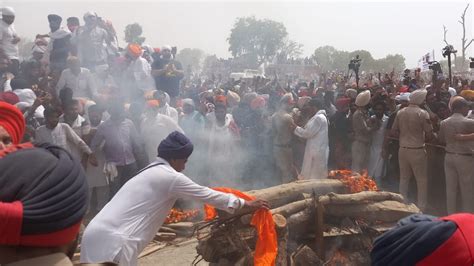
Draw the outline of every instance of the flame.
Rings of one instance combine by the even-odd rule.
[[[164,223],[167,224],[180,222],[185,221],[187,221],[195,217],[199,214],[199,210],[198,209],[190,210],[182,210],[174,208],[170,210],[170,212],[166,218]]]
[[[364,191],[377,191],[378,189],[377,185],[372,178],[368,176],[367,170],[363,170],[361,174],[353,172],[349,170],[344,169],[340,170],[334,170],[330,171],[328,177],[333,179],[337,179],[341,181],[345,185],[349,188],[351,193],[356,193]]]

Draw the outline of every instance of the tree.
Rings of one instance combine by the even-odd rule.
[[[146,38],[141,36],[143,32],[142,28],[138,23],[134,23],[126,26],[125,31],[125,41],[129,44],[135,43],[136,44],[142,45]]]
[[[204,58],[205,54],[203,50],[197,49],[185,48],[181,50],[180,50],[178,54],[176,55],[176,59],[181,62],[181,63],[185,69],[189,66],[191,66],[191,67],[194,72],[198,72],[201,68],[202,62]]]
[[[229,50],[235,58],[245,55],[254,58],[259,64],[269,60],[284,46],[284,41],[288,34],[285,27],[282,23],[266,19],[258,20],[254,16],[250,17],[244,17],[238,18],[231,31],[230,37],[227,39],[229,43]]]
[[[286,39],[284,43],[277,56],[279,61],[285,61],[292,58],[299,58],[303,53],[303,45],[297,42],[287,39]]]
[[[358,50],[350,52],[337,50],[337,49],[331,46],[323,46],[317,48],[311,58],[317,63],[321,70],[326,71],[347,71],[349,62],[358,55],[362,59],[360,71],[381,72],[390,72],[394,68],[399,71],[405,70],[405,59],[401,54],[388,55],[384,58],[378,59],[374,59],[368,50]]]
[[[466,52],[467,48],[471,45],[474,40],[474,39],[471,39],[469,42],[466,37],[466,32],[465,17],[468,7],[469,9],[469,4],[467,4],[466,8],[465,8],[463,13],[461,16],[461,20],[457,22],[459,22],[462,25],[463,33],[461,41],[462,42],[461,51],[461,59],[462,57],[461,66],[464,71],[466,67]]]
[[[466,36],[466,28],[465,21],[467,9],[469,8],[469,4],[467,4],[467,5],[463,12],[461,16],[461,20],[457,21],[461,24],[463,33],[462,35],[461,42],[461,56],[455,58],[456,68],[459,71],[465,71],[466,69],[467,64],[466,55],[466,51],[470,45],[471,45],[474,40],[472,37],[469,41]],[[443,25],[444,34],[444,38],[443,40],[447,46],[449,44],[446,39],[447,33],[448,31],[445,25]]]

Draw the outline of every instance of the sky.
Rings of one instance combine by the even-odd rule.
[[[473,1],[426,1],[422,0],[408,1],[333,1],[329,2],[317,1],[272,1],[213,1],[144,1],[72,0],[49,1],[0,0],[0,5],[12,6],[17,12],[15,27],[19,35],[32,39],[38,33],[44,34],[49,32],[47,15],[53,13],[63,16],[64,25],[67,17],[74,16],[81,18],[88,11],[95,11],[99,16],[111,20],[118,32],[120,43],[124,46],[123,33],[125,25],[136,22],[142,25],[146,39],[145,43],[157,48],[167,44],[181,48],[200,48],[208,54],[215,54],[219,57],[227,58],[231,56],[227,39],[237,18],[252,15],[260,19],[269,19],[281,22],[285,25],[290,39],[303,44],[304,56],[310,56],[318,46],[331,45],[340,50],[351,51],[360,49],[369,50],[375,59],[384,57],[389,54],[402,54],[406,59],[407,67],[415,67],[419,59],[428,52],[435,51],[436,60],[442,60],[441,48],[445,46],[443,39],[443,24],[448,28],[447,41],[460,51],[461,46],[462,28],[458,21],[466,5]],[[466,14],[466,34],[469,40],[473,37],[473,3]],[[472,44],[468,52],[468,56],[473,56]]]

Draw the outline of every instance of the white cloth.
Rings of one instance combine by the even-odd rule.
[[[197,184],[183,174],[176,171],[163,159],[158,157],[152,164],[161,164],[152,167],[138,174],[127,182],[107,205],[97,214],[84,231],[81,244],[81,263],[87,263],[114,262],[120,265],[137,265],[137,258],[140,253],[153,238],[163,223],[173,205],[178,198],[188,198],[206,203],[231,213],[245,204],[245,202],[231,194],[225,194]]]
[[[86,62],[101,63],[105,63],[107,60],[106,42],[108,41],[109,37],[107,31],[102,28],[97,26],[91,29],[85,25],[80,27],[79,27],[73,37],[74,37],[72,41],[77,44],[78,50],[78,56],[81,62],[81,63],[85,64]]]
[[[177,110],[173,107],[170,106],[169,103],[165,103],[165,105],[159,108],[158,111],[159,114],[165,115],[172,118],[176,123],[178,123],[179,117]]]
[[[73,122],[70,126],[77,135],[79,138],[83,139],[86,134],[87,136],[90,132],[90,126],[87,122],[86,124],[86,119],[84,118],[80,115],[78,115],[78,116]],[[83,151],[81,147],[77,145],[70,145],[70,150],[71,154],[77,158],[82,158]],[[64,114],[59,117],[59,122],[61,123],[65,123],[69,125],[65,120],[64,118]]]
[[[0,20],[0,46],[8,57],[10,59],[19,59],[19,55],[18,42],[17,44],[13,44],[12,42],[14,38],[18,37],[18,36],[15,29],[13,24],[10,25],[6,23],[2,20]]]
[[[56,88],[57,93],[59,94],[60,90],[66,87],[70,87],[73,91],[74,97],[79,97],[91,99],[97,97],[97,89],[91,74],[89,70],[85,68],[81,68],[81,72],[77,76],[72,73],[70,69],[64,69],[62,72]]]
[[[388,116],[384,115],[381,122],[381,127],[373,133],[370,150],[369,162],[368,167],[368,172],[369,176],[374,177],[379,185],[384,172],[384,160],[382,156],[382,151],[385,134],[386,127],[388,120]]]
[[[116,177],[118,176],[118,172],[116,164],[113,162],[106,162],[104,163],[103,172],[107,180],[107,183],[109,183],[113,182]]]
[[[140,127],[142,137],[145,143],[145,148],[148,158],[153,158],[157,156],[157,149],[160,142],[166,138],[171,132],[176,131],[185,134],[181,128],[171,117],[160,114],[155,115],[151,117],[147,116],[142,120]]]
[[[52,130],[48,128],[44,125],[37,128],[35,135],[35,141],[40,142],[45,142],[54,144],[59,146],[71,152],[76,148],[82,152],[82,153],[91,154],[92,152],[88,146],[73,130],[68,124],[64,123],[58,123],[56,127]]]
[[[453,87],[448,87],[448,92],[450,93],[451,97],[458,95],[457,94],[456,88],[455,90]]]
[[[138,58],[131,62],[128,68],[128,72],[130,73],[133,78],[136,87],[141,90],[146,91],[147,91],[151,90],[155,88],[155,85],[154,80],[151,75],[151,67],[147,60],[142,57],[138,57]]]
[[[90,133],[90,129],[91,129],[90,125],[88,124],[86,119],[80,115],[77,116],[77,117],[70,126],[79,137],[82,138]],[[59,117],[59,122],[64,123],[66,123],[64,116],[64,114]]]
[[[62,27],[60,28],[54,32],[51,32],[49,33],[50,41],[49,41],[45,51],[44,52],[43,50],[44,54],[41,60],[41,62],[46,64],[49,63],[50,55],[53,48],[54,41],[57,40],[64,38],[71,35],[71,32],[67,29],[65,29]]]
[[[328,138],[328,121],[324,110],[320,110],[310,119],[304,127],[296,127],[294,133],[298,136],[307,140],[305,150],[301,175],[306,179],[327,178],[328,172],[329,141]]]

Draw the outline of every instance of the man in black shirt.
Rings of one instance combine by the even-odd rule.
[[[179,85],[180,81],[184,76],[184,72],[181,63],[173,59],[171,51],[171,47],[165,45],[161,50],[161,55],[158,59],[153,62],[152,67],[152,74],[155,79],[156,88],[163,91],[168,93],[171,99],[171,104],[174,105],[177,97],[179,96]]]

